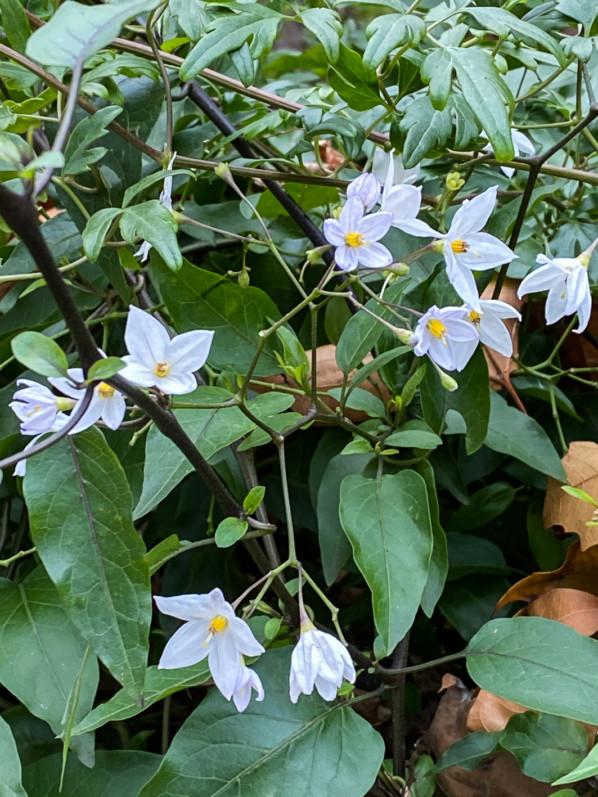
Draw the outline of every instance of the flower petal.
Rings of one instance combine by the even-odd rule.
[[[170,597],[158,596],[154,596],[154,600],[160,612],[167,615],[183,620],[189,621],[198,620],[207,620],[209,625],[210,620],[217,614],[224,614],[219,608],[215,609],[211,597],[212,593],[206,594],[184,594]],[[217,591],[222,595],[221,590]]]
[[[209,654],[209,648],[205,644],[208,631],[206,624],[200,621],[192,621],[182,625],[168,641],[158,664],[159,669],[175,669],[190,666],[203,660]]]
[[[393,222],[393,226],[408,234],[418,237],[430,237],[437,238],[441,237],[438,232],[425,222],[418,219],[404,219],[399,222]]]
[[[390,228],[393,218],[391,213],[379,212],[364,217],[361,221],[359,227],[359,231],[364,235],[367,242],[377,241],[385,235]]]
[[[121,425],[126,411],[126,403],[123,395],[116,391],[112,397],[113,398],[100,400],[100,402],[103,406],[101,414],[101,418],[108,428],[115,430]]]
[[[546,321],[549,325],[554,323],[566,315],[567,294],[566,289],[566,283],[562,282],[562,287],[553,287],[548,294],[545,306],[545,315]]]
[[[468,251],[464,253],[460,253],[456,255],[457,260],[462,264],[476,271],[489,269],[510,262],[517,257],[513,251],[501,241],[497,238],[486,233],[475,233],[468,236],[466,241],[469,247]]]
[[[358,257],[360,262],[367,268],[383,268],[389,265],[393,262],[393,258],[389,250],[383,245],[377,242],[358,249]]]
[[[234,637],[230,633],[220,632],[213,637],[209,646],[208,662],[211,674],[216,686],[228,701],[232,697],[237,681],[239,670],[242,665],[242,659],[236,646]]]
[[[137,363],[144,365],[148,369],[153,370],[158,362],[164,362],[164,353],[170,340],[168,332],[156,318],[134,306],[130,306],[124,336],[127,349],[129,353]]]
[[[496,204],[496,197],[498,186],[494,186],[489,188],[481,194],[470,200],[464,200],[460,207],[454,215],[448,235],[449,240],[461,239],[466,240],[470,234],[480,231],[485,226]]]
[[[255,637],[248,624],[240,618],[235,616],[229,622],[230,632],[227,628],[227,633],[231,633],[234,638],[236,646],[241,654],[248,656],[260,656],[265,650]]]
[[[557,286],[564,285],[566,278],[566,273],[557,265],[550,261],[547,264],[542,266],[529,274],[523,279],[518,288],[517,294],[519,298],[527,294],[551,289]]]
[[[508,329],[499,317],[489,314],[483,313],[479,328],[479,333],[481,342],[506,357],[511,357],[513,352],[512,340]]]
[[[206,362],[210,349],[214,332],[209,330],[194,330],[176,336],[170,340],[165,352],[166,359],[172,371],[181,372],[193,372],[199,370]]]
[[[359,262],[358,247],[350,247],[344,244],[338,247],[335,252],[335,260],[338,266],[344,271],[352,271],[357,268]]]
[[[503,319],[516,318],[521,321],[521,314],[511,305],[500,300],[490,299],[482,300],[480,302],[483,314],[488,314]]]
[[[453,287],[463,301],[479,312],[480,310],[480,301],[476,284],[475,279],[472,272],[469,268],[461,266],[453,254],[449,243],[446,242],[444,248],[444,254],[447,266],[447,276]]]
[[[343,208],[340,215],[339,222],[344,234],[345,235],[352,232],[356,232],[360,229],[360,225],[364,215],[364,208],[360,200],[354,197],[348,199]]]
[[[384,195],[381,206],[382,211],[389,212],[393,215],[393,226],[399,225],[402,220],[412,220],[417,216],[420,210],[421,202],[421,187],[417,187],[410,185],[398,185],[393,187]]]
[[[334,246],[340,246],[344,244],[344,233],[338,220],[329,218],[324,221],[323,232],[327,241]]]
[[[172,395],[183,395],[194,391],[197,387],[197,382],[193,373],[185,373],[178,375],[174,374],[170,374],[166,377],[155,377],[154,381],[154,385],[165,394]]]

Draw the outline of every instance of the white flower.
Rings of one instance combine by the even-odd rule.
[[[96,385],[89,405],[82,417],[70,432],[72,434],[82,431],[90,427],[99,420],[103,421],[108,428],[116,431],[122,422],[126,411],[126,405],[124,396],[104,381]],[[49,382],[58,390],[78,402],[82,400],[86,390],[76,387],[74,383],[82,383],[85,379],[83,370],[79,368],[67,369],[68,378],[62,377],[49,378]]]
[[[52,393],[49,388],[32,380],[24,379],[18,379],[17,385],[27,385],[23,389],[16,391],[9,405],[21,423],[20,430],[23,435],[37,435],[49,431],[54,431],[53,427],[57,418],[63,410],[72,408],[76,402],[70,401],[65,402]]]
[[[164,669],[173,669],[190,666],[207,658],[211,674],[217,687],[228,701],[238,691],[238,700],[242,705],[246,694],[243,690],[249,691],[252,685],[260,693],[256,679],[250,674],[241,671],[244,666],[241,656],[257,656],[264,652],[264,648],[255,638],[246,622],[236,616],[233,607],[224,598],[220,589],[216,588],[209,593],[200,595],[183,595],[172,597],[155,597],[156,604],[161,612],[186,621],[169,640],[161,656],[158,667]]]
[[[159,199],[162,205],[172,212],[173,208],[171,195],[172,191],[172,176],[169,176],[164,179],[163,186]],[[134,253],[134,257],[140,257],[141,262],[145,262],[148,258],[152,245],[147,241],[143,241],[138,251]],[[177,153],[174,153],[166,169],[171,170],[173,166]]]
[[[381,205],[381,210],[393,214],[392,226],[412,235],[422,237],[438,237],[439,234],[424,222],[416,218],[420,211],[422,187],[404,184],[395,184],[395,158],[389,157],[386,177],[384,183]]]
[[[341,212],[339,220],[333,219],[327,219],[324,223],[324,234],[327,241],[336,247],[335,258],[338,265],[343,271],[353,271],[360,263],[368,268],[382,268],[391,264],[393,259],[388,249],[377,241],[387,233],[392,221],[392,214],[381,212],[364,216],[364,207],[360,199],[353,197],[348,199]]]
[[[384,182],[387,177],[389,169],[389,162],[392,161],[393,167],[393,174],[394,184],[411,184],[417,181],[420,175],[420,166],[418,165],[409,169],[404,168],[401,154],[394,155],[394,150],[388,153],[377,147],[374,152],[372,167],[373,174],[377,177],[380,182]]]
[[[292,653],[290,676],[290,700],[296,704],[300,693],[310,695],[315,687],[322,698],[329,701],[334,699],[344,679],[354,683],[356,676],[354,665],[345,647],[340,641],[330,634],[317,630],[308,620],[301,624],[300,638]]]
[[[478,341],[478,333],[475,326],[463,319],[463,308],[453,307],[446,307],[441,309],[433,305],[419,320],[415,329],[415,334],[417,341],[413,352],[418,356],[428,355],[432,361],[442,368],[450,371],[454,370],[461,371],[466,365],[473,353]]]
[[[366,212],[370,210],[377,204],[382,187],[380,181],[372,174],[368,172],[364,172],[349,183],[346,193],[347,199],[355,197],[361,201]]]
[[[464,318],[476,328],[481,342],[506,357],[511,357],[513,352],[512,339],[509,331],[502,319],[516,318],[521,321],[521,314],[509,304],[501,300],[480,300],[481,308],[479,312],[468,306],[463,307]]]
[[[261,702],[264,698],[264,691],[262,683],[256,672],[245,666],[243,657],[241,657],[241,663],[238,671],[237,678],[232,696],[232,699],[238,711],[243,712],[247,707],[250,701],[252,689],[256,691],[256,701]]]
[[[578,313],[578,326],[575,332],[580,333],[586,328],[590,318],[592,303],[588,274],[589,256],[585,253],[577,258],[559,258],[551,259],[542,254],[538,255],[535,261],[542,265],[524,278],[518,289],[518,297],[533,292],[549,290],[545,306],[545,315],[547,324],[553,324],[562,317]]]
[[[476,311],[480,312],[480,302],[474,277],[472,272],[494,268],[512,260],[517,257],[512,250],[494,236],[480,232],[488,220],[496,201],[497,186],[493,186],[472,200],[464,200],[454,216],[449,230],[446,234],[434,233],[439,240],[434,248],[443,253],[447,268],[447,275],[451,283],[463,301],[472,306]]]
[[[125,378],[138,385],[145,387],[156,387],[164,393],[178,395],[192,392],[197,386],[194,374],[206,362],[214,332],[206,330],[195,330],[170,338],[167,331],[158,320],[138,308],[131,305],[125,331],[125,341],[129,354],[122,358],[127,366],[119,373]]]
[[[511,130],[514,150],[514,157],[518,157],[521,152],[525,153],[529,155],[534,155],[536,151],[534,145],[526,135],[516,130]],[[500,166],[501,171],[508,177],[511,178],[516,170],[514,167]],[[493,152],[492,146],[490,143],[484,147],[482,151],[489,152]],[[486,134],[482,133],[483,138],[487,138]]]

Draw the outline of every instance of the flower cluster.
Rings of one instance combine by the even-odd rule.
[[[194,330],[171,338],[165,327],[154,317],[136,307],[130,306],[125,331],[125,343],[129,353],[122,358],[126,364],[120,374],[134,384],[146,388],[153,387],[168,395],[181,395],[193,391],[197,385],[194,373],[206,363],[214,331]],[[85,394],[83,370],[79,368],[68,369],[66,377],[49,378],[50,384],[63,395],[57,396],[46,386],[28,379],[18,380],[17,385],[27,385],[15,393],[9,406],[18,417],[22,434],[34,437],[24,449],[29,450],[44,433],[61,431],[68,419],[67,411],[76,412]],[[100,420],[109,428],[115,430],[121,425],[126,411],[125,396],[106,382],[99,382],[95,387],[89,406],[80,419],[68,433],[73,434],[85,430]],[[15,475],[24,476],[26,465],[25,459],[16,464]]]
[[[207,658],[210,672],[216,686],[227,700],[232,700],[240,713],[248,707],[252,690],[256,691],[256,701],[264,699],[264,690],[258,674],[245,664],[245,656],[258,657],[264,650],[245,621],[236,616],[233,606],[225,600],[220,589],[215,588],[209,594],[154,598],[161,612],[186,621],[167,642],[158,665],[161,669],[174,669],[192,665]],[[344,679],[354,683],[356,675],[354,666],[344,645],[330,634],[317,630],[306,616],[302,616],[300,640],[292,652],[290,678],[290,698],[293,703],[297,702],[299,694],[311,694],[315,688],[324,700],[333,700]]]

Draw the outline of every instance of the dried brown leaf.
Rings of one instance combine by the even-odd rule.
[[[527,606],[523,613],[529,616],[542,617],[559,621],[573,628],[580,633],[589,636],[598,632],[598,597],[585,591],[568,588],[557,588],[543,594]]]
[[[483,731],[490,732],[503,730],[512,716],[528,709],[516,703],[497,696],[482,689],[474,699],[467,721],[467,728],[471,731]]]

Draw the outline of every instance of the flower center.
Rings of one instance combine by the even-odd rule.
[[[42,405],[34,405],[32,409],[27,413],[27,417],[30,417],[35,414],[39,411],[42,410]]]
[[[440,320],[436,318],[431,318],[427,323],[427,328],[433,336],[439,339],[446,339],[446,327]]]
[[[97,390],[100,399],[111,399],[114,395],[116,389],[104,382],[101,382],[98,386]]]
[[[481,314],[474,310],[472,310],[469,314],[469,319],[473,324],[478,325],[480,324],[481,318]]]
[[[453,253],[457,254],[461,254],[466,253],[469,249],[469,245],[464,240],[456,239],[450,243],[451,248]]]
[[[366,242],[365,237],[362,233],[358,232],[351,232],[346,234],[344,240],[347,246],[356,248],[359,247],[364,246]]]
[[[160,378],[167,377],[171,368],[167,362],[157,362],[154,371],[155,375]]]
[[[228,619],[220,615],[214,617],[209,626],[209,630],[210,636],[222,632],[226,628],[228,624]]]

